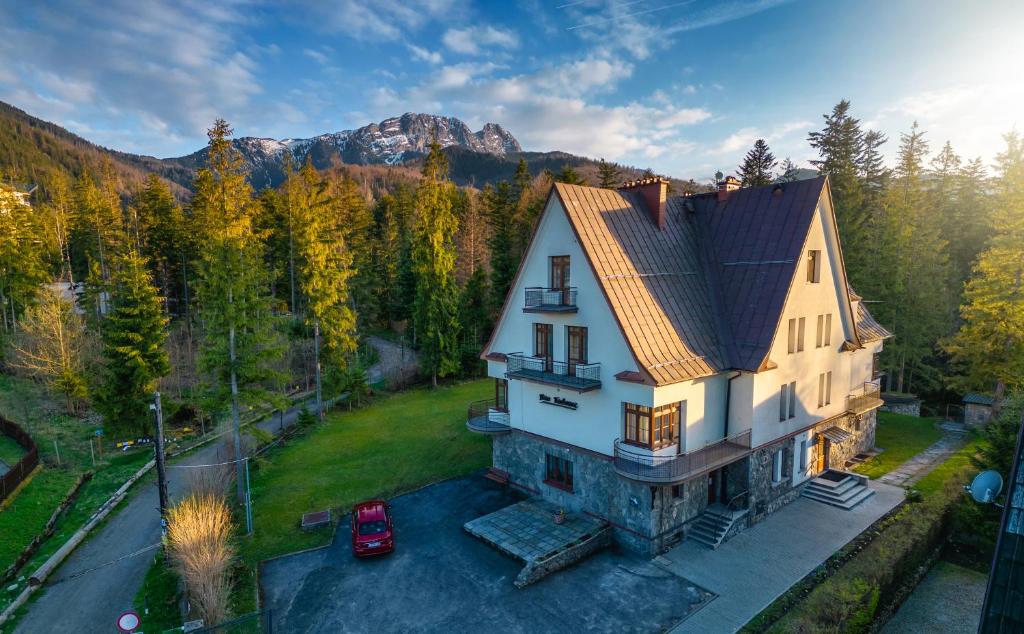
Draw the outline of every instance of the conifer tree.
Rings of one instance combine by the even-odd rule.
[[[23,203],[12,189],[0,185],[0,313],[2,311],[3,333],[16,329],[18,320],[23,311],[34,299],[38,285],[48,278],[45,262],[45,242],[38,216],[29,205]]]
[[[448,166],[439,144],[434,142],[424,164],[423,173],[417,193],[417,220],[414,232],[412,256],[413,269],[416,279],[416,294],[414,306],[414,318],[421,355],[422,367],[431,375],[432,383],[436,387],[438,377],[447,376],[459,370],[459,352],[458,290],[454,280],[455,255],[453,241],[459,223],[452,209],[452,186],[448,179]]]
[[[512,186],[507,182],[498,182],[496,187],[486,186],[481,196],[482,202],[490,228],[488,243],[490,251],[492,305],[497,312],[503,304],[519,264],[520,256],[514,214],[516,205]]]
[[[617,165],[613,163],[608,163],[602,158],[598,167],[599,181],[599,187],[609,189],[615,189],[619,183],[620,179],[620,171]]]
[[[778,162],[770,150],[764,139],[757,139],[753,147],[746,155],[743,162],[739,167],[737,171],[742,187],[756,187],[770,184],[774,178],[774,170]]]
[[[586,185],[586,180],[569,164],[565,164],[559,173],[555,176],[555,180],[558,182],[574,185]]]
[[[1005,151],[997,156],[997,177],[993,218],[996,232],[974,266],[973,275],[966,285],[961,314],[963,321],[959,331],[944,345],[962,375],[954,384],[963,389],[994,390],[997,410],[1008,393],[1024,387],[1024,141],[1015,131],[1004,136],[1007,146]]]
[[[149,430],[149,404],[158,380],[170,372],[168,357],[165,347],[167,319],[163,311],[160,299],[152,283],[144,258],[131,249],[127,254],[116,257],[112,263],[113,275],[110,283],[111,302],[102,333],[104,367],[102,383],[98,388],[95,400],[98,409],[104,416],[109,426],[122,432],[145,433]]]
[[[798,166],[788,157],[786,157],[780,166],[781,172],[777,180],[778,182],[783,183],[792,182],[797,180]]]
[[[154,270],[154,277],[165,300],[165,310],[170,314],[172,301],[179,315],[184,313],[182,268],[185,245],[184,235],[187,231],[184,214],[174,198],[167,184],[155,174],[149,174],[143,188],[135,197],[133,204],[142,235],[142,251]]]
[[[274,331],[261,244],[253,229],[253,195],[242,165],[242,159],[230,144],[231,127],[219,118],[209,131],[209,163],[197,175],[192,206],[193,216],[205,231],[198,274],[197,299],[204,331],[200,351],[200,366],[212,380],[210,391],[211,402],[218,412],[226,405],[230,405],[234,428],[234,442],[239,502],[244,500],[244,476],[241,458],[240,411],[243,403],[273,402],[277,400],[264,386],[277,375],[270,365],[282,353]]]

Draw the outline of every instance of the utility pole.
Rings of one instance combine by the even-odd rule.
[[[164,439],[162,409],[160,391],[154,393],[154,404],[150,405],[156,414],[156,427],[155,450],[156,454],[155,458],[158,480],[159,504],[160,513],[162,522],[165,518],[169,506],[168,499],[165,465]]]
[[[229,354],[231,370],[231,385],[233,429],[233,439],[236,469],[236,479],[238,502],[245,505],[247,498],[245,492],[245,470],[242,458],[240,427],[240,418],[236,366],[235,337],[235,329],[233,324],[229,330]]]
[[[316,397],[318,417],[321,422],[324,418],[324,412],[322,398],[321,371],[320,352],[319,319],[314,319],[315,363],[316,391]]]

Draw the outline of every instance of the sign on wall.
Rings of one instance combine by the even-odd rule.
[[[578,403],[558,396],[552,397],[545,394],[539,394],[539,400],[542,404],[546,404],[561,407],[568,409],[575,410],[578,408]]]

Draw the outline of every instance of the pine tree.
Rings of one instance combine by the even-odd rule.
[[[774,178],[774,170],[778,162],[770,150],[764,139],[757,139],[753,147],[746,155],[743,162],[739,167],[737,171],[742,187],[756,187],[770,184]]]
[[[616,164],[612,163],[608,163],[602,158],[598,167],[599,181],[599,187],[609,189],[615,189],[620,181],[620,170]]]
[[[167,319],[162,309],[161,301],[152,283],[144,258],[133,250],[112,261],[111,303],[102,333],[104,367],[102,384],[98,387],[95,402],[110,427],[122,432],[145,433],[149,430],[149,404],[159,379],[171,372],[165,347]]]
[[[572,185],[586,185],[586,180],[569,164],[565,164],[555,178],[555,181]]]
[[[169,315],[172,311],[169,305],[173,304],[178,314],[184,314],[183,267],[186,226],[184,214],[174,198],[167,184],[155,174],[149,174],[143,188],[135,197],[133,204],[142,235],[142,251],[154,270],[154,277],[165,300],[165,310]]]
[[[192,209],[193,217],[204,230],[197,286],[197,300],[204,329],[200,352],[200,368],[213,380],[209,388],[211,405],[218,413],[229,403],[232,416],[239,502],[244,500],[240,426],[240,409],[243,403],[277,402],[264,386],[277,376],[271,365],[282,353],[274,331],[261,244],[253,229],[253,196],[240,157],[230,144],[231,127],[219,118],[209,131],[209,165],[197,174]]]
[[[459,190],[457,194],[455,207],[459,221],[459,230],[456,236],[456,246],[457,256],[456,279],[459,284],[465,284],[473,277],[477,270],[485,266],[490,257],[487,241],[488,237],[488,225],[482,209],[481,197],[470,190]]]
[[[438,377],[447,376],[459,370],[459,353],[458,290],[454,280],[455,257],[453,239],[458,227],[458,221],[452,209],[452,186],[447,180],[448,166],[439,144],[434,142],[424,164],[423,173],[417,193],[417,221],[414,233],[412,257],[416,284],[414,315],[422,367],[432,376],[432,384],[436,387]]]
[[[482,267],[475,270],[463,288],[460,301],[460,320],[466,341],[475,350],[479,351],[480,347],[490,334],[492,325],[491,297],[486,270]]]
[[[16,329],[18,320],[25,309],[35,298],[37,287],[48,278],[45,262],[45,241],[39,217],[29,205],[23,204],[14,191],[0,184],[0,312],[2,312],[3,332],[7,333]]]
[[[888,184],[890,173],[886,167],[879,148],[887,142],[885,135],[875,130],[868,130],[863,134],[861,152],[857,161],[859,175],[865,201],[865,208],[870,209],[876,207]]]
[[[516,204],[512,187],[508,182],[499,182],[496,187],[487,186],[481,196],[484,213],[489,223],[488,246],[490,250],[492,304],[496,311],[502,306],[510,287],[519,264],[518,232],[515,224],[514,211]]]
[[[797,180],[798,171],[799,167],[787,156],[783,161],[781,167],[781,174],[776,180],[781,183],[793,182]]]
[[[974,266],[973,275],[966,285],[961,313],[963,322],[959,330],[945,345],[961,375],[954,383],[964,389],[993,390],[996,396],[996,408],[1000,408],[1007,393],[1024,388],[1024,141],[1015,131],[1003,136],[1007,144],[1006,150],[997,156],[996,197],[993,216],[996,232]]]

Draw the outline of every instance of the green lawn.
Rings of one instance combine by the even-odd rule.
[[[961,484],[970,485],[970,477],[981,471],[971,466],[971,458],[977,453],[982,442],[981,438],[975,432],[962,448],[938,465],[912,487],[926,497],[942,489],[948,480],[957,476],[964,480]]]
[[[466,408],[469,402],[488,397],[494,389],[490,380],[480,380],[432,390],[416,389],[383,397],[365,408],[351,412],[339,409],[330,414],[326,422],[279,450],[274,450],[252,475],[255,536],[242,539],[239,547],[244,560],[252,566],[262,559],[327,543],[331,536],[327,529],[306,534],[299,527],[301,513],[326,509],[346,509],[361,499],[390,496],[436,481],[465,474],[490,464],[490,439],[465,429]]]
[[[871,478],[877,478],[891,471],[928,447],[942,437],[942,432],[936,425],[939,419],[932,417],[917,417],[879,411],[875,445],[885,450],[873,458],[854,468],[855,471]]]
[[[13,467],[21,458],[25,454],[25,450],[11,437],[4,435],[0,435],[0,461],[4,462],[9,467]]]
[[[165,565],[164,556],[161,552],[155,558],[146,575],[142,586],[137,593],[134,600],[134,606],[141,618],[140,630],[147,631],[162,632],[182,625],[178,601],[180,597],[179,588],[179,577],[169,566]]]

